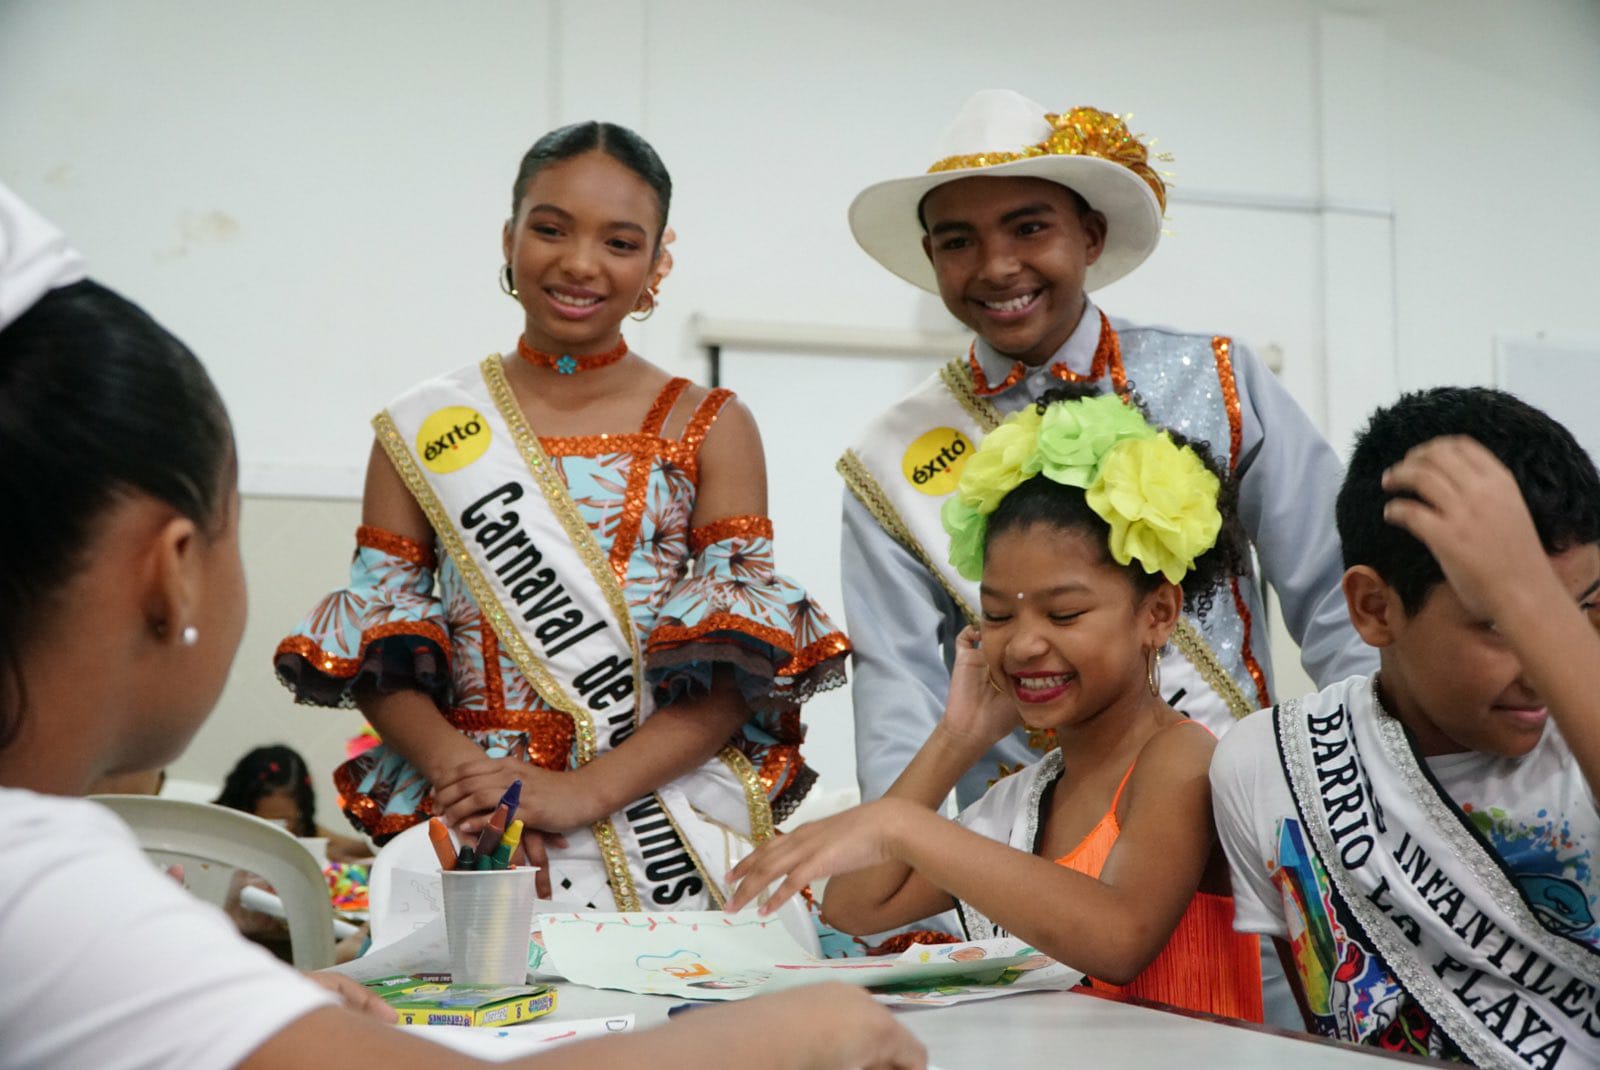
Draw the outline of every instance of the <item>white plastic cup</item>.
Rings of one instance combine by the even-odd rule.
[[[441,872],[445,918],[453,982],[470,984],[520,984],[525,981],[533,916],[537,867],[524,865],[514,869],[493,871],[453,870]]]

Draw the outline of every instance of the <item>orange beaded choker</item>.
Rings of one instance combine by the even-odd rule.
[[[600,368],[617,362],[627,355],[629,350],[625,338],[620,338],[616,347],[603,353],[588,355],[554,354],[537,350],[528,345],[524,339],[518,338],[518,352],[520,356],[534,366],[550,368],[560,374],[568,375]]]

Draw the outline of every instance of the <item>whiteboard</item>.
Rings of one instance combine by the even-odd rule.
[[[1600,463],[1600,422],[1595,403],[1600,397],[1600,338],[1565,338],[1540,335],[1504,335],[1495,337],[1497,385],[1553,417],[1569,429],[1591,458]]]

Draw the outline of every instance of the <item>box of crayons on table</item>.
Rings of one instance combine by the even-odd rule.
[[[535,1019],[551,1012],[555,1006],[556,993],[550,986],[453,984],[411,976],[396,976],[366,982],[366,986],[397,1011],[401,1025],[504,1026]]]

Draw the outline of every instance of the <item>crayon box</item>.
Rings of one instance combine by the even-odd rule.
[[[442,983],[411,976],[397,976],[367,982],[366,986],[396,1010],[402,1025],[448,1025],[490,1027],[511,1025],[543,1016],[555,1008],[556,992],[548,986],[507,985],[474,985]]]

